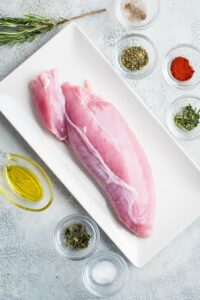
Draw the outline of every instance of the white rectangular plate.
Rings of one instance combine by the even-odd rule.
[[[0,83],[0,110],[9,121],[32,147],[100,226],[133,264],[140,267],[150,260],[153,256],[199,215],[200,209],[200,173],[196,166],[143,104],[138,97],[118,75],[101,54],[75,24],[70,24],[31,57]],[[54,67],[60,72],[62,81],[69,81],[75,84],[82,84],[84,79],[88,79],[93,86],[95,91],[113,103],[119,110],[137,136],[147,155],[152,167],[156,190],[157,209],[154,234],[149,238],[145,239],[137,238],[125,229],[114,217],[107,206],[106,201],[87,175],[72,159],[67,147],[41,128],[33,113],[29,89],[29,84],[33,78],[43,71]]]

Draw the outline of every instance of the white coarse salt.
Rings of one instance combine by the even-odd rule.
[[[94,267],[92,271],[92,277],[95,282],[102,285],[110,283],[115,279],[117,272],[117,270],[113,263],[109,261],[102,261],[98,263],[97,263]]]

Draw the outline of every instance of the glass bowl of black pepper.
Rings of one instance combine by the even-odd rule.
[[[114,57],[115,65],[122,75],[130,79],[140,79],[145,77],[151,74],[155,68],[158,60],[156,48],[151,40],[145,36],[140,34],[131,34],[121,38],[116,44],[114,51]]]
[[[175,99],[169,106],[166,113],[166,121],[168,128],[173,135],[178,138],[184,140],[190,140],[198,138],[200,138],[200,98],[190,95],[185,95]]]
[[[160,4],[159,0],[150,0],[152,1],[146,0],[116,0],[115,5],[115,13],[117,18],[122,25],[128,28],[135,30],[140,30],[148,28],[154,23],[157,18],[159,14],[160,8]]]
[[[55,247],[59,254],[71,260],[80,260],[84,259],[88,257],[93,253],[94,253],[96,249],[100,239],[100,235],[98,227],[94,221],[90,218],[84,215],[77,214],[73,214],[66,217],[61,220],[57,225],[54,234],[54,243]]]

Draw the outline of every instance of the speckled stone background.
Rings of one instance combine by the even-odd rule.
[[[84,262],[71,262],[59,256],[55,251],[52,240],[52,233],[57,222],[63,217],[72,213],[83,211],[77,202],[49,171],[55,190],[55,202],[46,212],[39,214],[32,214],[14,208],[0,195],[0,300],[88,300],[97,299],[86,291],[81,282],[81,269]],[[110,300],[200,300],[200,220],[196,220],[193,224],[163,250],[141,270],[129,264],[130,272],[130,277],[126,288]],[[142,32],[147,35],[153,40],[157,47],[159,58],[158,66],[152,75],[140,81],[129,81],[130,84],[163,123],[165,118],[165,111],[169,103],[177,96],[185,93],[170,86],[163,79],[161,68],[161,64],[167,51],[176,44],[188,42],[200,47],[200,0],[161,0],[161,12],[157,22],[149,29]],[[115,0],[0,0],[0,16],[21,16],[30,12],[44,15],[66,17],[78,14],[90,9],[104,7],[108,8],[108,13],[91,17],[78,22],[81,27],[108,58],[111,59],[114,44],[117,39],[128,32],[118,22],[115,17],[113,6]],[[6,47],[0,47],[0,78],[2,79],[52,37],[57,31],[53,31],[30,44],[16,46],[11,49]],[[40,162],[38,158],[6,120],[0,114],[0,148],[5,151],[26,154]],[[184,146],[194,160],[200,163],[200,141],[184,142]],[[119,252],[109,239],[101,232],[101,242],[100,249],[109,249]],[[200,86],[189,92],[198,96],[200,92]]]

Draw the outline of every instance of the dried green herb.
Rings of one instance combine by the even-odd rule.
[[[62,25],[74,20],[94,14],[100,13],[106,11],[106,9],[99,9],[82,14],[78,16],[73,17],[69,19],[59,18],[61,19],[56,20],[52,18],[35,15],[32,14],[26,15],[22,18],[16,18],[6,17],[0,18],[0,45],[7,45],[12,46],[18,43],[20,44],[26,42],[30,42],[34,40],[39,34],[46,33],[51,30],[55,27]]]
[[[200,109],[198,110],[197,108],[193,108],[191,104],[187,105],[188,106],[183,107],[181,111],[177,113],[174,117],[174,121],[177,127],[178,127],[187,131],[190,131],[197,127],[200,122]]]
[[[140,46],[135,46],[126,48],[122,51],[121,58],[121,62],[124,67],[128,70],[133,71],[137,71],[143,68],[149,62],[149,58],[148,54],[146,50]]]
[[[91,237],[88,233],[86,229],[82,224],[78,223],[79,224],[74,224],[67,227],[64,234],[65,246],[67,247],[71,247],[76,250],[80,250],[88,247],[89,243],[89,241]]]

